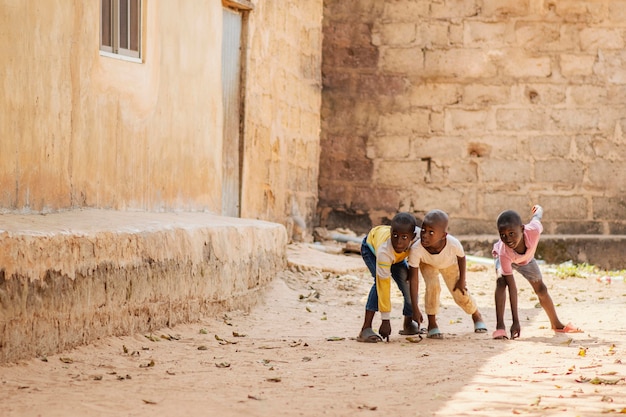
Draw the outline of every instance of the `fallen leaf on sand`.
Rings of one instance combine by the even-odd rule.
[[[341,341],[345,340],[345,337],[331,336],[326,338],[326,341]]]
[[[231,344],[235,344],[238,342],[232,342],[222,338],[220,336],[216,335],[214,335],[215,339],[220,343],[218,344],[224,345]]]
[[[214,365],[218,368],[229,368],[231,366],[230,363],[226,362],[220,362],[222,363],[217,363]]]
[[[407,338],[405,339],[411,343],[418,343],[422,341],[423,339],[424,338],[420,335],[419,335],[416,337],[412,336],[406,337]]]
[[[267,378],[266,381],[271,382],[281,382],[281,378],[279,377],[275,377],[273,378]]]

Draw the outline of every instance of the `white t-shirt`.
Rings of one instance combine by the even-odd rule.
[[[420,240],[416,241],[411,247],[408,262],[411,267],[418,268],[421,262],[427,264],[437,269],[443,269],[458,264],[458,257],[464,257],[465,255],[463,247],[459,240],[449,234],[446,236],[446,245],[439,254],[431,254],[423,247]]]

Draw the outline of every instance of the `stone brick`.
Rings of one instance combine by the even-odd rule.
[[[544,221],[568,221],[585,219],[587,218],[588,202],[586,198],[582,196],[568,196],[544,195],[535,203],[541,205],[544,209]]]
[[[377,209],[392,212],[399,211],[401,190],[389,188],[376,188],[372,189],[369,185],[365,186],[355,186],[352,200],[349,208],[358,212],[360,211],[367,212],[372,205],[376,205]],[[397,179],[399,183],[402,182],[402,177]]]
[[[605,2],[601,2],[593,0],[572,0],[570,1],[557,1],[548,3],[546,7],[551,7],[554,14],[567,22],[573,22],[578,24],[587,23],[598,23],[604,21],[607,17],[608,8]]]
[[[603,87],[588,85],[584,85],[580,86],[572,86],[568,88],[568,103],[577,107],[583,107],[603,105],[607,102],[607,89]]]
[[[510,87],[501,85],[488,85],[472,83],[471,84],[465,85],[463,89],[462,99],[462,103],[468,105],[488,105],[508,103],[511,100]]]
[[[415,161],[382,160],[376,163],[374,173],[372,179],[378,184],[386,186],[398,186],[398,180],[402,178],[410,179],[414,180],[426,177],[426,164],[419,160]]]
[[[377,131],[379,135],[401,135],[409,133],[428,133],[429,129],[429,112],[425,110],[417,110],[410,113],[399,113],[383,114],[379,116],[379,119]]]
[[[525,16],[529,13],[529,0],[483,0],[480,15],[486,17],[502,17]]]
[[[610,83],[615,84],[626,84],[626,71],[623,70],[626,66],[626,53],[622,51],[602,51],[601,58],[594,66],[594,73],[600,75]]]
[[[480,180],[486,183],[492,182],[513,184],[516,188],[518,184],[522,184],[531,181],[531,166],[528,161],[520,160],[505,160],[481,159],[479,165]],[[510,156],[515,156],[514,154]]]
[[[324,43],[326,43],[334,48],[365,47],[370,45],[372,37],[371,25],[368,24],[351,21],[349,22],[336,22],[324,28]]]
[[[502,47],[507,46],[507,33],[510,26],[504,22],[493,22],[467,21],[464,26],[464,42],[467,47],[483,47],[487,48]]]
[[[434,49],[442,47],[449,47],[451,44],[450,23],[446,21],[425,21],[418,26],[419,36],[421,40],[421,46],[426,49]]]
[[[405,23],[382,23],[375,26],[372,32],[372,44],[379,46],[381,45],[392,46],[400,46],[405,47],[420,41],[417,37],[418,34],[416,24],[415,22],[407,22]]]
[[[596,55],[568,54],[561,54],[559,58],[561,74],[566,77],[577,76],[590,76],[593,72],[593,67],[596,59]]]
[[[458,84],[448,83],[431,83],[425,84],[421,83],[411,87],[409,91],[410,97],[410,104],[413,106],[424,107],[428,107],[440,105],[447,105],[459,103],[460,98],[460,87]]]
[[[580,46],[582,50],[587,52],[591,51],[595,51],[599,49],[605,50],[616,49],[620,50],[624,48],[623,30],[618,29],[600,28],[583,28],[580,32]]]
[[[481,50],[459,49],[453,49],[449,50],[444,50],[426,51],[425,60],[424,62],[425,66],[424,75],[428,77],[455,77],[459,79],[468,78],[485,78],[495,76],[497,71],[496,67],[485,51]]]
[[[442,189],[437,189],[429,190],[429,192],[420,193],[418,199],[413,202],[414,210],[418,212],[426,213],[431,210],[436,209],[440,209],[448,213],[448,214],[458,212],[460,208],[460,204],[463,194],[460,190],[446,188]]]
[[[397,75],[376,73],[377,74],[359,74],[356,79],[355,92],[356,95],[370,97],[378,95],[403,95],[408,86],[405,77]]]
[[[426,158],[437,159],[452,159],[466,153],[466,142],[464,137],[458,136],[430,136],[428,137],[416,137],[412,139],[412,150],[411,157],[418,159]]]
[[[528,50],[542,51],[559,49],[560,45],[561,36],[559,24],[555,23],[536,22],[520,21],[515,24],[515,37],[518,46],[522,47]]]
[[[626,1],[620,0],[610,0],[609,5],[608,16],[610,21],[619,25],[623,25],[624,21],[626,21]]]
[[[477,16],[479,12],[480,8],[477,0],[447,0],[443,2],[430,2],[430,16],[435,19],[454,19]]]
[[[564,157],[569,156],[572,140],[569,136],[554,135],[552,136],[538,136],[530,138],[529,143],[529,150],[531,155],[535,158],[547,158]]]
[[[330,18],[328,23],[334,24],[337,22],[346,21],[350,22],[355,21],[370,22],[379,19],[386,4],[378,0],[355,0],[347,1],[324,1],[324,16]]]
[[[480,143],[484,144],[489,146],[489,152],[487,156],[494,159],[507,159],[516,154],[524,154],[528,153],[528,139],[518,132],[513,132],[509,134],[498,134],[497,136],[487,135],[482,135]]]
[[[410,137],[406,136],[381,136],[383,137],[370,136],[367,141],[367,157],[370,159],[384,158],[382,159],[404,159],[410,156]]]
[[[447,167],[448,178],[449,183],[476,183],[478,179],[477,164],[472,162],[464,162],[454,161]]]
[[[527,84],[520,84],[512,88],[512,93],[514,102],[529,104],[551,105],[564,104],[566,100],[566,86],[561,84],[541,83],[531,83]]]
[[[381,48],[380,67],[384,70],[394,73],[413,74],[418,73],[422,70],[424,63],[424,55],[422,49],[418,47],[413,47],[409,48]]]
[[[535,161],[535,181],[539,183],[569,183],[578,184],[582,183],[584,167],[580,162],[561,159],[552,159],[548,160]]]
[[[484,110],[447,109],[446,114],[446,132],[463,131],[479,131],[483,132],[486,131],[488,126],[489,112]]]
[[[365,47],[355,47],[335,48],[324,43],[323,57],[325,66],[329,66],[335,68],[340,68],[344,67],[351,68],[369,68],[373,69],[377,67],[379,55],[378,49],[373,46]]]
[[[626,220],[625,212],[626,214],[626,200],[621,196],[617,197],[592,197],[591,202],[593,209],[593,218],[597,220],[622,221]]]
[[[448,27],[448,44],[453,47],[462,47],[464,43],[464,29],[462,24],[456,24],[453,21]]]
[[[548,118],[544,111],[539,109],[498,109],[496,112],[496,122],[498,130],[531,131],[538,131],[545,130],[548,120]]]
[[[429,123],[430,131],[433,135],[439,135],[445,133],[445,113],[437,111],[432,111],[430,115]],[[625,122],[626,124],[626,119]]]
[[[553,109],[550,113],[550,118],[556,127],[557,128],[566,131],[574,131],[578,132],[582,130],[594,131],[598,128],[598,109]]]
[[[607,192],[613,190],[623,191],[626,190],[626,169],[624,169],[625,161],[608,161],[599,159],[594,163],[590,163],[588,169],[588,176],[593,185],[601,188],[605,188]]]
[[[536,57],[528,55],[518,49],[509,51],[500,59],[500,63],[504,75],[506,75],[517,78],[536,77],[544,78],[550,76],[552,72],[551,59],[549,56],[542,56]]]
[[[412,22],[420,18],[428,17],[430,9],[430,1],[424,0],[399,0],[395,1],[391,1],[379,2],[384,5],[384,10],[380,16],[384,22]]]
[[[323,160],[320,161],[320,168],[331,168],[333,164],[345,159],[352,158],[366,159],[366,150],[367,140],[364,136],[344,135],[334,135],[324,134],[321,139],[321,143],[322,147],[321,156]],[[330,166],[322,166],[327,160]]]
[[[512,194],[509,192],[502,192],[496,193],[490,192],[486,192],[483,197],[484,203],[482,211],[484,213],[484,217],[492,221],[493,223],[492,229],[485,231],[498,234],[496,223],[498,215],[506,210],[514,210],[518,212],[522,218],[523,222],[528,220],[530,216],[528,214],[533,204],[532,203],[527,195]]]
[[[595,221],[568,221],[564,222],[555,222],[554,226],[555,226],[553,233],[561,235],[562,234],[582,234],[586,235],[595,234],[603,234],[604,230],[603,223]]]

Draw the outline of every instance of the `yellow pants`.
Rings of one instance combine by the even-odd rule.
[[[441,286],[440,285],[439,275],[440,273],[448,289],[457,305],[467,314],[474,314],[477,310],[477,306],[474,299],[466,289],[465,294],[458,290],[453,289],[460,277],[458,265],[453,265],[449,267],[439,270],[427,264],[421,263],[420,268],[425,285],[425,310],[427,315],[436,315],[439,311]]]

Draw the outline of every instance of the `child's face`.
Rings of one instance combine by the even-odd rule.
[[[396,253],[400,253],[404,252],[408,250],[415,236],[414,230],[409,230],[398,227],[392,225],[391,232],[391,240],[393,248]]]
[[[509,224],[503,224],[498,227],[500,238],[503,243],[512,249],[516,250],[519,249],[524,249],[523,234],[524,227],[520,224],[513,225]]]
[[[440,222],[431,222],[425,219],[422,225],[420,233],[420,240],[423,247],[428,249],[431,248],[437,248],[441,247],[447,236],[446,229],[446,225]]]

